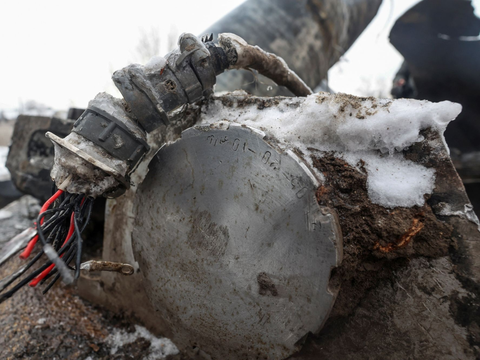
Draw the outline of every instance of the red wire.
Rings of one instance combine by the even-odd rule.
[[[29,287],[34,287],[42,280],[46,277],[55,266],[55,264],[52,264],[47,268],[45,270],[29,283]],[[63,248],[73,234],[75,229],[74,224],[74,217],[75,213],[73,211],[72,215],[71,213],[70,226],[66,237],[62,246]],[[86,198],[84,197],[81,202],[82,206]],[[61,258],[63,257],[63,253],[60,257]]]
[[[47,268],[28,284],[31,287],[35,287],[42,279],[46,277],[55,266],[55,264],[52,264]],[[71,216],[70,222],[70,226],[65,240],[61,247],[63,247],[68,241],[73,234],[74,232],[74,223],[73,216],[74,218],[74,213],[72,213]],[[59,257],[63,257],[63,253],[62,255]]]
[[[21,260],[22,259],[27,259],[30,255],[38,239],[38,235],[35,236],[35,237],[30,240],[25,249],[20,255]],[[39,214],[41,214],[47,210],[53,203],[63,192],[62,190],[58,190],[52,197],[45,202],[41,209]],[[40,222],[40,225],[42,225],[44,220],[43,217]]]

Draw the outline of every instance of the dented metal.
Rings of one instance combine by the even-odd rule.
[[[198,343],[206,353],[239,352],[250,356],[260,354],[267,359],[285,358],[296,349],[296,343],[309,332],[317,332],[326,319],[335,299],[335,291],[328,288],[330,270],[342,261],[342,238],[334,209],[319,206],[315,198],[318,183],[299,158],[278,150],[267,142],[261,132],[245,127],[232,125],[228,127],[197,127],[186,130],[178,141],[161,149],[151,164],[149,173],[137,192],[134,204],[135,223],[132,235],[134,253],[144,276],[147,295],[158,315],[171,326],[175,341],[183,347],[185,337],[190,344]]]

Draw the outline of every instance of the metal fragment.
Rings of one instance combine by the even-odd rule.
[[[106,261],[101,261],[91,260],[81,264],[80,269],[87,272],[103,271],[116,272],[120,273],[123,275],[131,275],[134,273],[134,269],[132,265],[122,263]]]

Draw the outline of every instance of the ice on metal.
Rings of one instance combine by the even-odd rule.
[[[236,122],[261,129],[278,140],[283,148],[297,148],[306,154],[318,154],[334,151],[338,157],[342,157],[353,166],[357,166],[359,160],[363,160],[369,176],[368,189],[371,202],[390,208],[401,206],[411,206],[424,204],[423,195],[431,193],[434,187],[435,176],[433,171],[404,159],[402,151],[413,144],[423,140],[421,131],[430,128],[437,131],[442,136],[449,122],[456,118],[461,110],[461,105],[447,101],[435,103],[410,99],[392,100],[388,99],[364,98],[343,94],[318,93],[304,98],[283,99],[273,106],[259,109],[256,103],[244,104],[233,111],[231,107],[224,106],[221,100],[216,100],[203,109],[203,123],[208,123],[215,119]],[[245,92],[233,92],[238,102],[248,96]]]

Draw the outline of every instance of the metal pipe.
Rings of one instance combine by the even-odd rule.
[[[204,32],[216,34],[227,32],[239,35],[250,44],[259,46],[266,51],[273,53],[283,58],[292,70],[301,77],[309,87],[314,88],[327,78],[328,69],[344,54],[375,16],[382,0],[248,0],[209,28]],[[256,80],[250,71],[230,71],[218,76],[216,90],[221,91],[233,90],[241,88],[259,96],[292,95],[287,89],[278,87],[272,82],[261,76]]]

